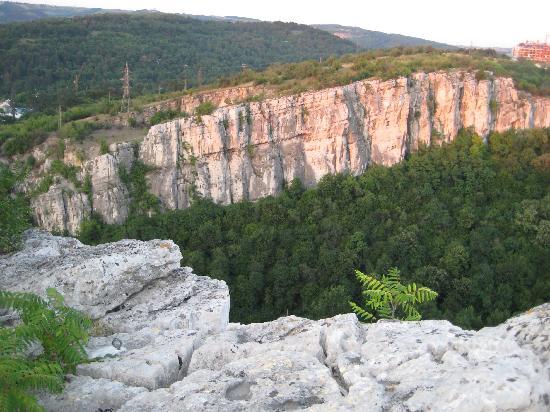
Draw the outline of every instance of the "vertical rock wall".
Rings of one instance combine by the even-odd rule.
[[[392,165],[402,160],[408,152],[417,150],[419,146],[452,141],[460,129],[470,127],[485,138],[492,130],[503,131],[512,128],[550,127],[550,98],[531,96],[515,89],[512,79],[500,78],[478,81],[474,73],[453,71],[449,72],[420,73],[392,80],[364,80],[344,86],[256,102],[231,105],[236,96],[246,97],[258,90],[251,88],[223,89],[212,93],[217,102],[224,102],[212,115],[179,119],[153,126],[136,150],[129,144],[112,145],[111,153],[93,159],[83,166],[82,176],[90,174],[92,185],[92,202],[83,194],[70,200],[59,194],[60,188],[55,186],[34,201],[33,206],[38,223],[49,230],[61,229],[75,234],[79,222],[94,210],[108,223],[121,223],[128,215],[129,193],[119,177],[119,167],[130,167],[135,157],[153,168],[148,175],[151,192],[158,196],[165,208],[187,208],[194,192],[221,204],[228,204],[245,199],[252,200],[279,193],[286,182],[298,178],[307,186],[314,186],[325,174],[347,172],[357,175],[362,173],[372,164]],[[187,97],[184,103],[188,112],[202,100]]]

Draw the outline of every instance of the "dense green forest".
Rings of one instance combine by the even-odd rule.
[[[198,198],[189,209],[163,212],[149,217],[139,213],[145,208],[135,208],[125,225],[104,225],[97,218],[83,224],[80,238],[92,244],[127,238],[147,239],[172,238],[182,249],[183,264],[193,267],[196,273],[225,280],[229,285],[232,299],[231,320],[243,322],[266,321],[288,313],[313,318],[319,318],[350,311],[348,300],[359,301],[360,286],[354,275],[355,268],[367,273],[385,273],[394,266],[399,268],[404,283],[417,282],[438,292],[437,301],[423,311],[425,318],[445,318],[463,327],[472,328],[497,324],[518,312],[550,299],[550,129],[491,133],[486,144],[470,131],[462,131],[453,143],[439,147],[424,148],[401,163],[391,167],[373,166],[362,176],[326,175],[315,188],[305,190],[299,181],[293,181],[280,196],[223,206]],[[141,169],[130,173],[135,197],[146,200],[145,175]]]
[[[51,107],[59,104],[69,106],[88,98],[106,96],[110,89],[113,95],[120,95],[122,71],[126,60],[130,66],[134,96],[152,91],[182,89],[186,78],[190,87],[211,82],[221,77],[241,70],[243,64],[258,70],[276,62],[289,62],[321,58],[356,51],[356,45],[323,31],[294,23],[202,21],[177,15],[144,12],[127,14],[102,14],[66,19],[50,19],[31,22],[0,25],[0,77],[0,96],[11,96],[22,105],[37,108]]]

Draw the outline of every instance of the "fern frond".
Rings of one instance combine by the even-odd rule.
[[[50,362],[41,362],[31,366],[28,371],[25,372],[20,375],[20,382],[19,387],[27,389],[46,389],[52,392],[60,392],[63,388],[63,370],[59,364]]]
[[[364,288],[371,290],[380,290],[384,289],[384,284],[373,276],[374,275],[369,275],[365,274],[358,270],[357,271],[356,269],[355,274],[357,278],[360,282]]]
[[[357,270],[355,273],[357,278],[363,287],[362,294],[365,299],[365,306],[373,310],[376,315],[381,318],[390,318],[394,319],[404,313],[404,320],[418,320],[422,318],[415,306],[435,299],[438,296],[436,292],[426,287],[420,287],[413,283],[406,285],[401,284],[400,271],[396,267],[390,269],[387,274],[382,275],[381,280],[376,279],[374,275],[366,275]],[[356,308],[352,305],[357,314],[361,313]]]
[[[35,312],[46,306],[45,301],[36,295],[29,293],[19,292],[15,292],[0,290],[0,308],[5,309],[12,310],[20,312]]]
[[[383,301],[379,306],[377,310],[377,312],[380,318],[385,319],[391,319],[392,317],[392,310],[389,301]]]
[[[11,388],[5,393],[4,398],[6,411],[21,412],[19,411],[32,412],[43,412],[46,410],[40,405],[39,405],[35,397],[29,394],[24,391],[17,388]]]
[[[367,321],[371,321],[375,319],[374,315],[373,315],[362,308],[353,302],[350,301],[349,303],[352,308],[353,312],[355,313],[364,320]]]
[[[402,305],[403,311],[404,311],[406,315],[404,319],[404,320],[413,321],[421,320],[421,316],[420,314],[414,306],[413,304],[406,303]]]
[[[86,360],[87,356],[84,346],[88,340],[88,329],[91,325],[91,321],[73,309],[65,307],[63,297],[53,288],[47,291],[48,299],[44,300],[32,294],[15,292],[0,291],[0,308],[17,311],[23,323],[15,327],[0,327],[0,410],[15,411],[43,411],[34,398],[25,391],[30,390],[43,389],[53,392],[60,392],[63,387],[63,375],[65,371],[74,371],[77,364]],[[36,359],[28,359],[25,350],[35,343],[40,343],[44,352]]]
[[[417,290],[416,291],[415,296],[416,300],[420,303],[423,303],[431,301],[437,298],[438,294],[434,291],[426,287],[422,287]]]

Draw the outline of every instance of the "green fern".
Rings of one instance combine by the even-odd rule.
[[[367,275],[357,270],[355,274],[362,287],[362,294],[365,299],[365,309],[353,302],[349,302],[354,312],[361,318],[366,321],[373,321],[377,319],[397,319],[409,321],[421,320],[421,315],[416,308],[416,305],[434,300],[438,294],[434,291],[426,287],[422,287],[418,286],[414,283],[406,285],[401,284],[400,271],[396,268],[391,268],[388,273],[382,276],[381,280],[377,279],[374,275]]]
[[[74,372],[77,364],[84,362],[87,358],[84,346],[88,340],[88,331],[92,322],[76,311],[65,306],[63,297],[54,289],[47,289],[47,300],[29,293],[0,291],[0,309],[15,311],[19,314],[21,322],[13,327],[0,327],[0,411],[44,411],[30,391],[37,390],[46,390],[52,392],[60,392],[63,388],[63,377],[65,372]],[[42,349],[40,354],[34,357],[28,357],[31,347],[39,343]]]

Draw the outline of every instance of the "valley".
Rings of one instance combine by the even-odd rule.
[[[311,411],[546,411],[548,404],[548,336],[550,288],[550,71],[542,59],[513,58],[491,49],[461,48],[416,37],[379,32],[338,24],[309,25],[324,9],[308,10],[308,25],[244,18],[238,0],[222,17],[209,15],[205,2],[198,14],[173,14],[147,10],[124,12],[125,2],[114,3],[112,10],[0,2],[0,375],[0,410],[73,411]],[[407,13],[374,13],[357,4],[362,19],[399,19],[404,28],[432,13],[442,16],[440,9],[406,7]],[[458,28],[454,19],[446,19],[449,30]],[[503,35],[496,21],[486,25]],[[443,36],[438,19],[431,26]],[[331,6],[335,16],[344,8]],[[269,18],[285,11],[282,5]],[[508,12],[500,7],[491,16]]]

